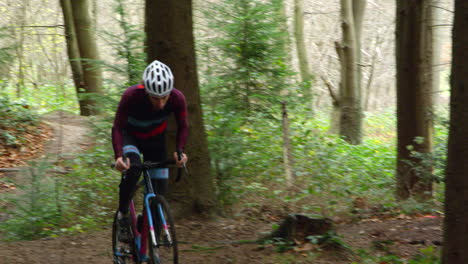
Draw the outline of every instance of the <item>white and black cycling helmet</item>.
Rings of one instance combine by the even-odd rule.
[[[159,97],[164,97],[170,93],[174,86],[174,78],[170,68],[161,62],[157,60],[148,65],[143,74],[143,78],[145,89],[149,95]]]

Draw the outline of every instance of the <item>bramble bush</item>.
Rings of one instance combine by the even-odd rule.
[[[22,140],[22,135],[28,131],[32,131],[36,130],[35,126],[37,126],[38,122],[38,116],[35,112],[31,111],[28,103],[24,101],[20,102],[12,102],[3,92],[0,96],[0,145],[10,146],[19,144]]]

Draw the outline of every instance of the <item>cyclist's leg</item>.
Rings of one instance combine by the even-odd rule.
[[[122,175],[121,182],[119,186],[119,211],[126,215],[128,212],[129,204],[134,192],[141,173],[140,169],[131,168]],[[131,164],[141,164],[140,151],[137,144],[137,141],[132,137],[126,133],[124,133],[124,142],[123,153],[125,158],[129,158]]]
[[[132,238],[131,225],[131,221],[129,213],[129,205],[135,191],[137,183],[141,173],[140,169],[131,168],[122,174],[121,182],[119,186],[119,208],[117,218],[120,228],[119,237],[119,241],[126,243],[131,242]],[[125,133],[124,134],[124,144],[123,151],[124,157],[129,159],[131,164],[141,164],[140,152],[137,146],[136,141],[132,137]]]

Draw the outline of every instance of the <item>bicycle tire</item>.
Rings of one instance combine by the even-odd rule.
[[[179,263],[178,256],[178,246],[175,227],[168,203],[164,197],[159,195],[151,199],[150,203],[152,215],[153,222],[155,227],[155,234],[156,238],[157,246],[154,247],[151,234],[148,235],[149,259],[151,264],[165,264],[170,263],[177,264]],[[162,225],[162,222],[159,217],[159,206],[161,206],[163,213],[165,221],[167,225],[170,236],[170,241],[169,241]]]
[[[132,264],[130,263],[140,264],[136,255],[136,248],[134,242],[134,236],[132,231],[131,234],[131,242],[127,245],[125,245],[119,241],[118,237],[120,231],[120,227],[118,223],[118,209],[116,213],[115,212],[112,228],[112,249],[113,263],[116,264]]]

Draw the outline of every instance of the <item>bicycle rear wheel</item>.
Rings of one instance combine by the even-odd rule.
[[[149,234],[149,256],[151,264],[162,264],[171,263],[178,264],[178,248],[175,227],[169,207],[168,203],[163,196],[159,195],[152,199],[150,203],[154,228],[156,243],[154,243],[151,234]]]
[[[118,209],[115,214],[112,229],[112,242],[113,264],[126,264],[135,263],[139,264],[141,262],[138,262],[135,254],[136,250],[134,242],[134,236],[131,230],[131,239],[130,243],[123,243],[119,241],[119,238],[121,230],[118,219]]]

